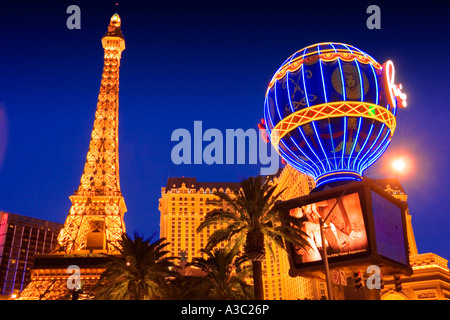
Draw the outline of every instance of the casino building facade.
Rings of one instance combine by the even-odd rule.
[[[45,253],[49,253],[57,244],[57,237],[63,225],[58,223],[7,212],[0,211],[0,296],[9,297],[22,291],[30,281],[30,269],[33,265],[35,255]]]
[[[401,283],[396,291],[396,285],[393,277],[388,277],[384,278],[385,286],[380,294],[382,300],[450,300],[450,271],[448,267],[448,260],[434,253],[418,253],[417,247],[412,226],[412,217],[407,209],[407,224],[408,240],[410,251],[409,257],[413,272],[412,276],[402,278]],[[376,182],[387,192],[396,198],[402,201],[407,201],[407,195],[397,179],[383,179]]]
[[[188,261],[199,255],[199,251],[206,245],[208,237],[216,230],[217,226],[205,228],[200,234],[195,231],[208,212],[212,210],[212,206],[206,203],[207,199],[212,199],[215,191],[231,193],[230,186],[239,186],[239,183],[215,182],[199,182],[195,177],[177,177],[168,179],[166,187],[161,188],[161,197],[159,201],[160,219],[160,237],[165,237],[170,244],[167,248],[173,256],[180,256],[180,252],[186,251]],[[274,300],[319,299],[327,294],[323,281],[316,280],[299,277],[289,277],[289,262],[286,252],[274,245],[274,258],[267,249],[263,269],[263,276],[265,299]],[[289,187],[282,196],[283,200],[308,194],[314,186],[313,180],[309,177],[288,166],[270,179],[281,188]]]

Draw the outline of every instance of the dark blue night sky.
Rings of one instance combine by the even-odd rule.
[[[103,49],[100,41],[114,12],[119,12],[127,47],[122,55],[120,75],[120,148],[120,169],[121,187],[128,209],[125,218],[128,233],[139,231],[143,235],[159,234],[158,200],[169,176],[194,176],[200,181],[239,181],[244,177],[257,175],[261,165],[174,165],[171,160],[171,151],[177,142],[170,141],[174,129],[183,128],[193,132],[194,121],[202,121],[204,130],[214,128],[221,130],[255,128],[262,117],[265,91],[274,72],[291,54],[304,47],[318,42],[331,41],[351,44],[370,54],[381,64],[390,59],[395,63],[397,78],[408,97],[408,108],[399,110],[397,128],[390,147],[375,165],[364,173],[371,178],[388,178],[397,176],[389,167],[395,156],[406,156],[410,159],[409,173],[398,176],[406,191],[419,253],[433,252],[450,259],[449,236],[450,215],[448,205],[450,181],[449,114],[449,34],[448,11],[443,1],[427,1],[427,7],[405,2],[377,2],[381,9],[381,30],[368,30],[366,8],[373,3],[365,1],[313,2],[306,4],[278,1],[254,3],[220,1],[171,3],[164,6],[130,1],[115,6],[115,1],[35,1],[0,5],[0,210],[64,223],[71,204],[69,197],[78,187],[88,149],[103,66]],[[67,7],[76,3],[81,9],[81,30],[70,30],[66,27]]]

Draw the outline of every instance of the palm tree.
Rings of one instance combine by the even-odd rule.
[[[195,258],[189,265],[197,267],[204,271],[209,284],[208,293],[208,299],[225,300],[239,300],[250,299],[254,296],[251,291],[251,286],[244,281],[248,275],[248,269],[244,268],[243,265],[247,260],[244,256],[238,255],[239,251],[239,247],[236,246],[230,250],[215,248],[208,251],[202,250],[203,253],[207,255],[207,258]]]
[[[232,195],[221,192],[214,193],[219,199],[210,201],[216,208],[207,214],[197,230],[199,232],[206,227],[215,224],[223,224],[224,226],[213,233],[208,240],[205,250],[209,251],[222,241],[228,241],[229,245],[244,247],[245,254],[252,263],[255,299],[262,300],[264,296],[262,274],[262,262],[265,258],[266,247],[273,253],[268,241],[272,241],[278,246],[285,248],[285,241],[300,247],[308,246],[307,235],[301,229],[303,220],[290,216],[281,215],[274,208],[274,204],[285,190],[275,193],[277,186],[271,184],[269,179],[258,176],[241,181],[240,188],[232,188]]]
[[[206,277],[198,276],[189,276],[179,275],[171,279],[169,287],[165,296],[166,300],[207,300],[211,298],[209,294],[211,287],[210,281]]]
[[[118,249],[121,255],[108,255],[109,261],[96,286],[98,290],[94,299],[121,300],[136,300],[163,299],[168,284],[167,279],[176,275],[175,265],[172,261],[172,258],[166,257],[167,251],[163,249],[169,244],[163,238],[151,243],[152,238],[145,239],[136,232],[132,240],[128,235],[124,233],[119,243]]]

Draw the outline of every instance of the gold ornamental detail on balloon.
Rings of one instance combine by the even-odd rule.
[[[275,83],[277,81],[281,79],[285,76],[287,72],[294,72],[298,70],[303,64],[310,65],[316,63],[319,59],[323,61],[328,62],[333,61],[339,59],[344,61],[349,62],[356,60],[361,63],[366,64],[371,64],[377,69],[382,70],[382,66],[370,56],[357,53],[340,52],[336,52],[331,50],[321,50],[320,54],[316,51],[292,60],[288,63],[283,65],[275,74],[271,80],[268,87],[267,91],[271,89]]]
[[[396,126],[396,118],[390,111],[383,107],[375,104],[363,102],[348,101],[346,102],[339,102],[322,104],[300,110],[288,116],[282,120],[272,129],[271,136],[271,142],[275,149],[278,150],[280,140],[288,133],[297,128],[310,122],[324,119],[344,117],[362,117],[376,120],[386,125],[390,130],[390,135],[393,136]]]
[[[356,100],[361,99],[361,94],[366,95],[369,89],[369,82],[367,76],[359,71],[357,67],[353,65],[345,65],[340,68],[339,67],[334,70],[331,77],[332,84],[337,93],[344,95],[347,99]],[[344,87],[343,85],[342,77],[345,79],[344,83]],[[364,92],[361,92],[361,88],[364,88]]]

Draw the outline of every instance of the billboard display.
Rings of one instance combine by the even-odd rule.
[[[310,203],[303,206],[290,209],[289,214],[296,217],[305,219],[302,229],[308,236],[308,241],[311,247],[299,248],[293,248],[293,260],[296,265],[307,264],[323,260],[322,251],[323,245],[320,233],[319,218],[325,219],[333,207],[334,208],[324,225],[324,232],[325,244],[327,248],[327,255],[331,262],[335,258],[343,256],[347,258],[351,255],[367,252],[368,248],[368,241],[365,223],[360,201],[360,197],[358,193],[354,193],[343,196],[336,206],[334,206],[337,201],[335,197],[317,202]]]
[[[367,179],[360,182],[355,182],[321,191],[311,193],[301,197],[280,202],[276,205],[281,214],[288,215],[303,219],[301,229],[308,237],[309,246],[299,247],[289,244],[287,250],[291,268],[289,272],[291,276],[308,275],[315,276],[323,272],[324,265],[323,252],[323,246],[326,246],[329,268],[342,269],[348,272],[355,270],[364,270],[369,265],[378,265],[383,267],[383,273],[388,274],[396,273],[411,274],[412,270],[409,263],[409,253],[406,231],[406,212],[407,204],[393,197],[380,188],[373,180]],[[323,244],[320,232],[320,220],[325,220],[323,232],[325,240]]]

